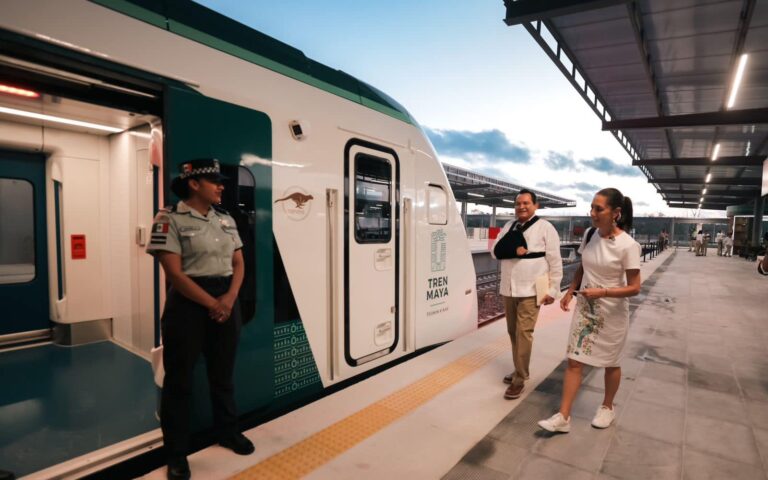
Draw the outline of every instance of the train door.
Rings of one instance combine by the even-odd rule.
[[[245,265],[247,279],[240,293],[244,316],[235,369],[236,399],[240,411],[251,411],[270,403],[273,397],[274,385],[273,333],[274,317],[271,167],[272,145],[271,121],[265,113],[206,97],[194,91],[168,87],[165,93],[164,184],[167,188],[183,162],[198,158],[215,158],[219,160],[225,173],[231,177],[232,182],[224,185],[231,190],[224,198],[225,205],[237,222],[248,260]],[[207,389],[202,370],[198,368],[196,385],[197,399],[207,399]],[[195,412],[205,418],[210,410],[204,404],[195,407]],[[241,187],[236,196],[232,190]],[[166,189],[166,198],[172,198],[169,193]]]
[[[37,154],[27,154],[0,150],[0,305],[4,306],[0,320],[0,343],[3,337],[37,331],[50,328],[49,315],[49,297],[45,194],[45,156]]]
[[[347,147],[345,167],[345,300],[344,325],[345,359],[350,366],[356,366],[386,355],[394,350],[398,340],[399,223],[399,161],[394,151],[364,141],[352,141]]]

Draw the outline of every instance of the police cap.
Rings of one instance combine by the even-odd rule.
[[[190,160],[179,165],[179,175],[173,179],[171,186],[171,190],[179,197],[183,199],[189,196],[188,180],[194,178],[196,179],[201,178],[218,183],[228,179],[228,177],[222,175],[219,160],[212,158]]]

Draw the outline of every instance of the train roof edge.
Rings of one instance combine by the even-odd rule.
[[[331,68],[307,57],[299,50],[228,17],[190,0],[87,0],[99,5],[242,59],[380,112],[409,124],[419,125],[404,107],[387,95],[368,84],[342,71]]]

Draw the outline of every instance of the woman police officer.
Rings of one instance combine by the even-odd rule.
[[[254,452],[253,444],[239,432],[234,397],[233,372],[241,322],[238,295],[244,273],[242,245],[235,222],[225,211],[213,207],[221,202],[223,188],[219,162],[214,159],[199,159],[181,164],[181,174],[172,181],[171,189],[181,200],[174,208],[160,210],[155,219],[147,252],[158,257],[170,285],[161,322],[164,348],[163,355],[165,375],[161,401],[161,425],[168,458],[168,479],[189,479],[190,472],[186,457],[189,440],[190,405],[194,366],[201,351],[206,358],[209,387],[214,419],[221,445],[243,456]]]

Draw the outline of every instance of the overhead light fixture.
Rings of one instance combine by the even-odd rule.
[[[467,195],[470,196],[480,198],[484,198],[484,195],[471,192],[467,192]]]
[[[28,98],[39,98],[40,94],[34,91],[29,90],[16,87],[9,85],[4,84],[0,84],[0,93],[4,93],[17,96]]]
[[[4,107],[0,107],[0,113],[4,113],[12,115],[58,123],[76,126],[113,133],[118,133],[123,131],[124,129],[71,119],[21,110]]]
[[[514,204],[515,202],[514,200],[506,199],[502,199],[503,202],[510,203]]]
[[[714,148],[711,159],[713,161],[717,160],[719,154],[720,148],[720,143],[717,143]]]
[[[712,175],[711,173],[707,173],[705,180],[705,183],[709,183],[711,179],[711,175]]]
[[[704,188],[702,191],[702,195],[705,195],[707,192],[707,188]]]
[[[700,199],[700,203],[703,203],[704,198],[703,195]]]
[[[748,54],[742,54],[740,58],[729,98],[728,100],[727,107],[729,109],[733,107],[735,103],[735,101],[743,76],[748,57]]]

